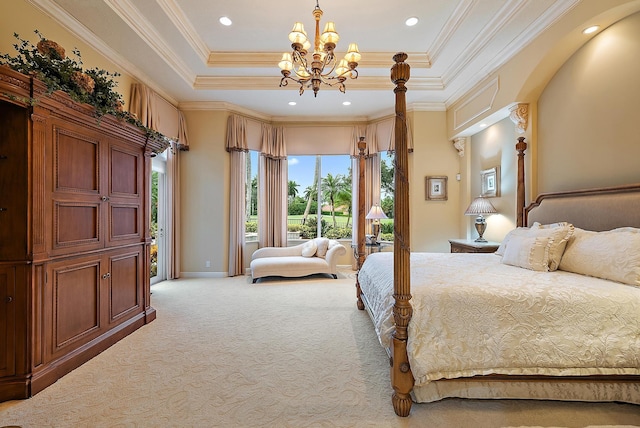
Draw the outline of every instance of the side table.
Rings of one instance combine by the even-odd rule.
[[[473,240],[459,239],[449,239],[450,247],[450,253],[492,253],[496,251],[500,245],[500,243],[494,242],[477,242]]]

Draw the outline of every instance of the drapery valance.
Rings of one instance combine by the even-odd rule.
[[[132,114],[146,127],[159,132],[172,141],[178,143],[172,146],[172,150],[178,149],[184,151],[189,151],[186,120],[182,112],[144,84],[138,83],[133,83],[131,87],[131,93],[129,105],[129,112]]]
[[[236,151],[248,152],[246,125],[246,119],[242,116],[232,114],[228,117],[227,122],[226,149],[227,152]]]
[[[261,155],[273,159],[286,159],[287,153],[283,126],[274,126],[267,124],[262,124],[262,142],[260,151]]]
[[[352,139],[350,151],[350,155],[353,159],[359,156],[358,143],[360,137],[364,137],[367,143],[365,151],[365,157],[377,154],[379,151],[378,143],[377,124],[369,124],[365,126],[361,125],[355,126],[353,128]]]

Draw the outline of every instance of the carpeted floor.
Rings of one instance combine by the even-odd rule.
[[[533,427],[640,426],[640,406],[611,403],[574,403],[504,400],[445,400],[435,403],[414,405],[409,419],[395,416],[390,401],[389,367],[386,354],[378,342],[367,314],[356,309],[353,274],[347,271],[337,280],[321,277],[292,280],[268,279],[252,285],[249,277],[166,281],[152,287],[152,305],[158,310],[158,318],[30,399],[0,403],[0,426],[15,425],[22,427],[425,427]]]

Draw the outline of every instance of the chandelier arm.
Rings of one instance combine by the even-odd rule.
[[[316,6],[313,12],[315,23],[314,49],[312,55],[312,60],[307,58],[308,51],[310,47],[309,40],[302,36],[301,32],[306,37],[302,24],[296,23],[288,38],[292,41],[292,53],[288,59],[288,54],[284,54],[283,58],[279,64],[283,75],[279,86],[287,86],[290,79],[300,85],[300,96],[304,93],[305,89],[312,89],[315,97],[323,84],[332,87],[336,85],[343,94],[346,90],[345,82],[347,78],[357,79],[359,74],[356,69],[360,56],[356,43],[350,44],[345,59],[338,61],[334,54],[334,50],[339,39],[332,22],[327,24],[325,31],[328,35],[326,40],[322,43],[322,38],[320,32],[320,20],[323,13],[319,6],[319,0],[316,0]],[[349,61],[347,70],[345,61]],[[324,51],[324,58],[320,58]]]

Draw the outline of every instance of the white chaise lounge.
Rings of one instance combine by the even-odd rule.
[[[337,275],[337,264],[338,258],[346,253],[346,248],[337,241],[324,238],[315,238],[305,243],[290,247],[264,247],[257,250],[253,253],[250,268],[254,284],[259,278],[271,276],[292,277],[300,277],[315,274],[329,274],[335,279]]]

